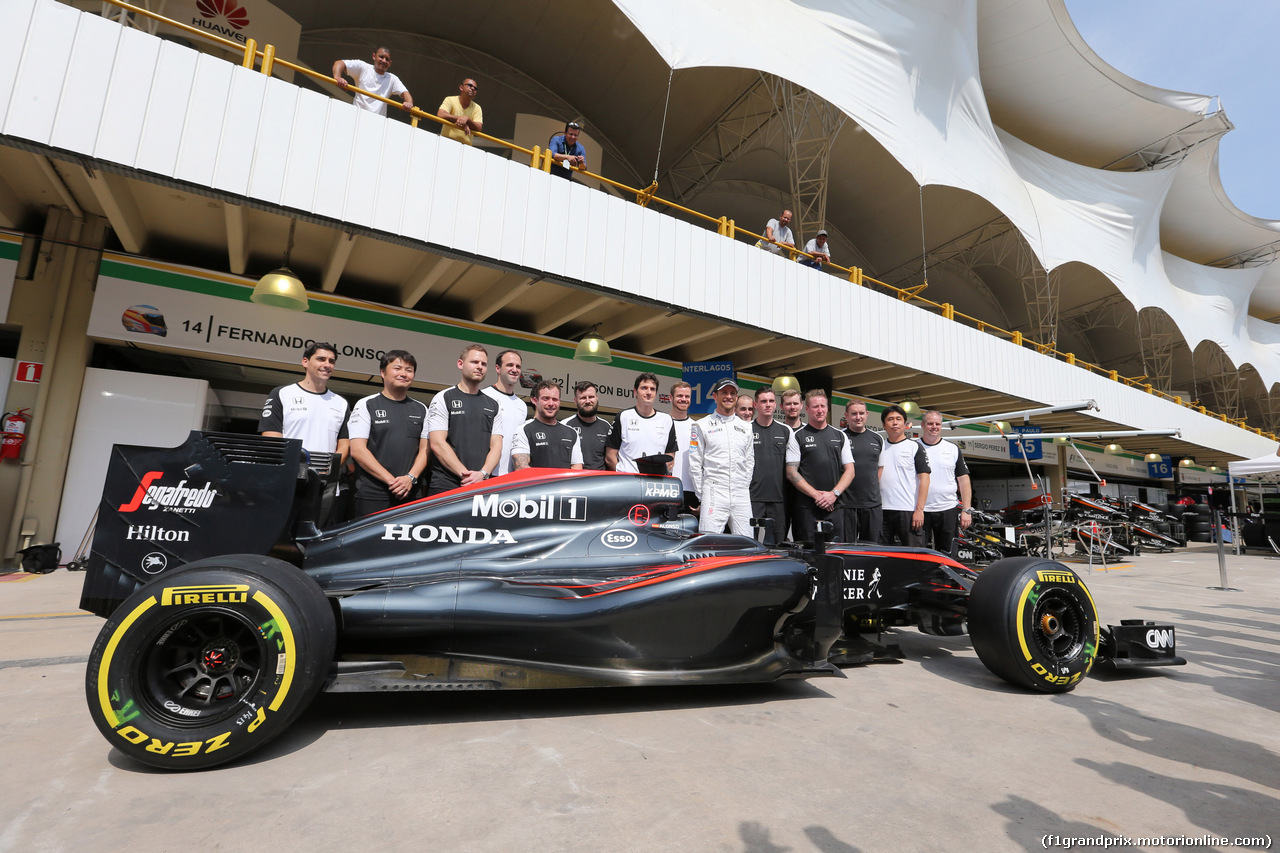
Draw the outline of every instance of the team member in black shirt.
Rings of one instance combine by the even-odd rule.
[[[828,521],[833,525],[830,541],[839,541],[844,538],[843,513],[836,505],[840,495],[854,478],[854,465],[847,437],[843,431],[827,423],[828,403],[825,390],[813,389],[806,393],[805,400],[808,423],[794,432],[789,442],[786,457],[787,477],[797,490],[793,535],[797,541],[813,542],[816,521]]]
[[[879,461],[884,442],[878,432],[866,429],[867,409],[865,402],[856,400],[847,404],[845,412],[846,426],[845,433],[849,441],[855,466],[855,477],[840,501],[844,509],[845,536],[849,541],[880,542],[882,531],[882,513],[879,477]]]
[[[386,509],[412,499],[414,488],[428,461],[428,443],[425,429],[427,410],[422,403],[407,396],[416,372],[416,358],[404,350],[391,350],[384,355],[379,366],[384,388],[381,392],[361,399],[353,408],[348,425],[351,454],[358,467],[354,512],[359,516]]]
[[[460,355],[457,363],[460,374],[459,383],[438,393],[432,401],[429,412],[428,427],[432,454],[428,495],[432,495],[485,480],[494,474],[502,449],[502,434],[493,430],[499,415],[499,403],[481,390],[488,368],[488,351],[480,344],[469,344]]]
[[[574,385],[574,395],[578,413],[563,422],[577,431],[579,436],[584,470],[606,470],[605,455],[606,442],[612,429],[612,424],[598,414],[598,388],[595,383],[583,380]]]
[[[792,431],[773,417],[776,407],[776,394],[769,386],[757,390],[754,395],[756,418],[752,425],[755,461],[750,489],[753,517],[771,519],[764,529],[764,545],[775,545],[785,541],[788,521],[785,509],[784,495],[786,450]]]
[[[560,388],[555,383],[543,381],[534,387],[532,397],[536,417],[526,422],[513,438],[513,469],[518,470],[528,467],[541,468],[565,468],[581,471],[583,464],[578,433],[571,427],[556,421],[560,406]]]

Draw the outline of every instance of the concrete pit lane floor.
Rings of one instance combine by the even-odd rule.
[[[1103,572],[1079,566],[1106,624],[1137,617],[1174,624],[1186,667],[1091,675],[1070,695],[1022,693],[988,674],[965,637],[939,638],[901,629],[886,636],[905,653],[905,661],[847,669],[848,678],[740,686],[452,694],[322,695],[283,736],[237,763],[202,772],[165,773],[134,764],[104,741],[85,710],[84,675],[86,655],[103,621],[77,611],[82,574],[0,576],[0,851],[539,851],[970,851],[1051,849],[1072,838],[1117,846],[1147,838],[1230,839],[1198,849],[1233,849],[1234,839],[1280,836],[1280,560],[1228,556],[1230,591],[1220,591],[1216,554],[1206,545],[1142,557]]]

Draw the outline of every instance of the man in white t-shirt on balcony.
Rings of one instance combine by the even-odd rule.
[[[373,53],[372,63],[354,59],[335,61],[332,71],[334,82],[345,91],[349,88],[348,76],[352,77],[359,89],[384,97],[402,97],[404,111],[410,111],[413,107],[412,96],[397,76],[388,71],[392,61],[389,49],[380,45]],[[358,108],[386,116],[386,103],[362,94],[355,93],[353,102]]]

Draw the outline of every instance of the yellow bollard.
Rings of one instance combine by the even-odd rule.
[[[552,153],[549,148],[543,152],[543,161],[541,166],[541,170],[549,174],[553,163],[555,162],[553,158],[553,151]]]
[[[726,236],[727,233],[728,223],[727,217],[721,216],[718,221],[717,232],[719,236]]]
[[[1070,353],[1066,353],[1066,360],[1067,364],[1074,366],[1076,363],[1076,357],[1074,353],[1068,352]]]
[[[953,305],[949,303],[942,303],[942,315],[944,319],[950,320],[954,320],[954,316],[955,310]]]
[[[1118,371],[1114,370],[1110,370],[1108,374],[1110,381],[1118,381]]]
[[[245,42],[244,55],[242,61],[242,67],[253,70],[256,60],[256,49],[257,45],[256,40],[249,38]]]
[[[728,232],[727,236],[731,239],[735,239],[736,233],[736,227],[735,220],[729,218],[728,223]]]
[[[541,158],[541,146],[535,145],[532,150],[532,156],[530,164],[530,167],[535,169],[539,167],[539,162]]]
[[[275,54],[275,46],[270,44],[266,44],[263,50],[263,58],[261,68],[261,73],[270,76],[273,69]]]
[[[1013,332],[1012,342],[1017,346],[1021,347],[1023,344],[1023,334],[1019,331]]]

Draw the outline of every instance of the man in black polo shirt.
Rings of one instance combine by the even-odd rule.
[[[544,381],[536,385],[531,396],[535,411],[535,417],[524,424],[514,437],[512,454],[514,471],[528,467],[541,468],[560,468],[580,470],[584,467],[578,434],[573,428],[557,421],[560,405],[560,387],[552,382]]]
[[[578,413],[562,422],[576,430],[579,436],[584,470],[606,470],[605,455],[606,444],[613,425],[603,417],[598,415],[598,389],[595,383],[585,380],[575,384],[573,392]]]
[[[854,478],[854,465],[847,437],[843,431],[827,423],[828,403],[825,391],[814,388],[804,395],[808,423],[794,432],[788,445],[786,459],[787,477],[797,490],[793,534],[797,541],[813,542],[816,521],[828,521],[834,526],[828,541],[841,541],[844,537],[843,513],[836,505],[841,494]]]
[[[776,409],[776,394],[770,387],[764,386],[756,391],[754,397],[756,418],[752,425],[755,461],[750,489],[753,517],[771,519],[764,529],[764,545],[775,545],[785,541],[788,520],[785,509],[784,495],[786,450],[792,431],[773,417]]]
[[[480,344],[470,344],[460,354],[457,365],[460,372],[460,383],[438,393],[432,401],[429,411],[428,426],[431,452],[428,496],[487,480],[497,468],[504,437],[493,429],[499,417],[499,403],[481,390],[488,368],[488,351]]]
[[[428,462],[428,443],[425,429],[427,409],[422,403],[407,396],[415,375],[417,362],[414,356],[404,350],[391,350],[384,355],[379,366],[384,388],[381,392],[361,399],[353,408],[348,424],[351,454],[358,467],[355,495],[355,514],[361,517],[411,500],[417,481]]]
[[[855,467],[855,477],[841,500],[844,510],[845,537],[850,541],[880,543],[882,530],[882,513],[879,477],[879,461],[884,439],[876,432],[866,428],[867,408],[864,402],[855,400],[847,404],[845,412],[846,427],[845,432],[849,440]]]

